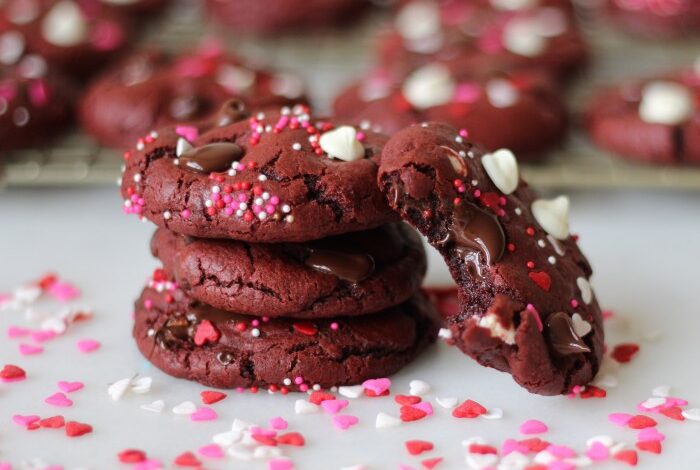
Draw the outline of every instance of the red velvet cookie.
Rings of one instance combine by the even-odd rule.
[[[274,112],[255,113],[252,118],[231,124],[220,125],[200,134],[197,128],[185,126],[165,128],[144,138],[134,150],[126,152],[122,188],[126,213],[133,213],[178,233],[203,238],[226,238],[258,243],[307,241],[350,232],[370,229],[397,220],[376,184],[376,173],[385,136],[338,124],[334,121],[313,118],[306,107],[298,106]]]
[[[165,373],[218,388],[267,387],[271,390],[307,391],[316,384],[326,388],[341,385],[359,384],[368,379],[383,377],[394,373],[410,362],[436,339],[439,320],[431,304],[420,293],[398,306],[372,315],[305,321],[283,318],[252,317],[219,310],[192,300],[188,295],[161,282],[146,288],[136,304],[133,334],[139,349],[146,358]]]
[[[402,224],[389,224],[369,231],[356,232],[300,244],[255,244],[228,240],[198,239],[179,235],[165,229],[159,229],[154,235],[151,244],[152,253],[162,261],[166,272],[195,299],[221,309],[251,315],[258,315],[262,312],[271,317],[319,318],[368,314],[399,304],[411,297],[420,288],[426,269],[426,259],[422,244],[414,230]]]
[[[470,139],[490,149],[506,147],[534,158],[543,156],[541,151],[551,148],[562,140],[566,132],[568,117],[557,87],[546,73],[524,69],[507,73],[479,68],[471,69],[458,60],[429,64],[415,71],[397,84],[388,72],[380,70],[340,94],[334,104],[335,115],[391,134],[411,124],[430,120],[444,122],[468,130]]]
[[[562,78],[569,76],[586,62],[587,48],[576,26],[571,3],[566,0],[415,0],[404,4],[395,17],[393,32],[383,38],[380,45],[381,63],[404,74],[428,63],[457,58],[466,63],[505,70],[532,68],[546,71],[555,77]]]
[[[26,39],[29,52],[43,56],[50,65],[55,66],[72,75],[87,75],[92,74],[111,59],[124,50],[129,32],[129,23],[125,18],[98,0],[6,0],[0,7],[0,32],[15,30],[21,32]]]
[[[633,80],[601,90],[590,99],[585,115],[585,124],[592,140],[602,148],[634,161],[659,164],[700,164],[700,61],[695,68],[652,79]]]
[[[236,31],[269,34],[278,33],[282,31],[329,28],[347,23],[359,17],[369,9],[370,3],[366,0],[269,0],[265,1],[255,0],[207,0],[206,5],[212,19],[232,28]]]
[[[206,46],[197,52],[179,57],[172,57],[154,50],[140,52],[117,64],[91,84],[80,105],[80,119],[85,130],[105,146],[120,148],[128,148],[150,131],[159,127],[176,123],[186,124],[211,118],[226,99],[235,98],[256,109],[274,108],[294,102],[303,101],[303,86],[296,77],[253,69],[235,57],[223,53],[219,48]]]
[[[588,384],[598,371],[603,353],[603,327],[600,309],[589,284],[591,268],[569,231],[567,198],[541,199],[519,178],[516,160],[511,151],[503,149],[487,154],[467,141],[460,132],[444,124],[431,123],[410,127],[396,134],[385,147],[380,168],[379,183],[393,208],[407,221],[421,231],[443,256],[459,288],[459,310],[443,312],[457,347],[484,365],[511,373],[516,381],[531,392],[547,395],[565,394],[574,386]]]
[[[696,0],[606,0],[606,12],[616,25],[633,34],[642,36],[667,38],[688,35],[698,35],[700,31],[700,3]]]

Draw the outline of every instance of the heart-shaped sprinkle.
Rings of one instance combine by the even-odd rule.
[[[314,404],[318,405],[322,402],[326,400],[334,400],[335,396],[331,393],[320,391],[314,391],[309,397],[309,401]]]
[[[576,281],[578,287],[581,294],[581,297],[585,304],[591,304],[593,297],[593,292],[590,283],[586,278],[582,277],[578,277]]]
[[[591,324],[582,318],[580,314],[574,313],[571,318],[573,327],[575,332],[578,336],[582,338],[591,332],[592,328]]]
[[[177,135],[182,137],[191,142],[195,141],[199,135],[199,131],[196,127],[192,126],[179,125],[175,127],[175,131]]]
[[[487,411],[489,412],[481,416],[485,419],[493,420],[497,420],[502,418],[504,414],[503,410],[500,408],[493,408]]]
[[[658,397],[651,397],[640,404],[640,407],[647,410],[651,410],[659,407],[664,405],[666,402],[666,398]]]
[[[82,353],[90,353],[95,351],[100,348],[100,344],[98,341],[90,339],[86,339],[77,341],[77,346],[78,350]]]
[[[68,421],[65,426],[65,432],[68,437],[78,437],[92,432],[93,430],[92,426],[88,424],[82,423],[75,421]]]
[[[403,395],[399,394],[394,396],[394,400],[397,404],[402,405],[411,405],[419,403],[422,401],[420,397],[416,396],[411,396]]]
[[[375,427],[378,429],[393,427],[397,426],[401,424],[401,420],[395,417],[383,412],[379,412],[376,417],[375,423]]]
[[[34,415],[13,415],[12,420],[15,424],[25,427],[27,427],[39,421],[41,417]]]
[[[456,87],[456,83],[451,74],[448,68],[440,64],[430,64],[419,69],[410,74],[404,82],[402,88],[402,92],[405,99],[415,108],[420,110],[448,103],[454,96]]]
[[[326,400],[321,402],[321,406],[327,414],[335,414],[348,406],[349,402],[346,400]]]
[[[224,453],[222,449],[219,445],[215,444],[210,444],[201,447],[198,449],[198,453],[203,456],[208,458],[219,459],[224,457]]]
[[[608,459],[610,454],[608,447],[603,444],[599,442],[593,442],[586,452],[586,456],[590,458],[593,461],[603,461]]]
[[[26,372],[21,367],[9,364],[3,367],[0,371],[0,379],[4,382],[12,382],[24,380],[26,377]]]
[[[131,385],[131,391],[138,394],[144,394],[149,392],[152,386],[152,377],[139,377],[132,380]]]
[[[29,329],[16,326],[10,326],[7,330],[7,334],[9,338],[14,339],[22,337],[29,335],[31,331]]]
[[[686,419],[694,421],[700,421],[700,408],[694,408],[690,409],[687,409],[682,412],[682,416]]]
[[[405,442],[405,446],[407,450],[410,455],[419,455],[423,453],[428,451],[433,450],[434,446],[431,442],[422,440],[410,440]]]
[[[661,442],[652,440],[650,441],[641,441],[636,443],[635,445],[639,450],[649,452],[655,454],[660,454],[662,450]]]
[[[185,401],[173,407],[172,412],[178,415],[191,415],[197,411],[197,407],[193,402],[189,401]]]
[[[222,400],[226,398],[227,394],[222,392],[216,391],[201,391],[200,394],[203,403],[207,405],[213,404]]]
[[[427,470],[431,470],[438,466],[443,460],[443,458],[441,457],[437,457],[435,458],[426,459],[422,461],[421,460],[421,465]]]
[[[447,409],[451,409],[455,407],[458,403],[458,399],[454,397],[436,397],[436,402],[442,407]]]
[[[661,414],[671,419],[679,421],[683,421],[686,419],[683,414],[684,411],[679,407],[673,406],[674,407],[665,408],[660,410]]]
[[[343,396],[347,398],[357,398],[361,396],[364,389],[361,385],[357,385],[353,386],[342,386],[338,388],[338,393]]]
[[[623,426],[627,425],[633,416],[629,414],[625,413],[612,413],[607,416],[610,422],[619,426]]]
[[[174,464],[181,467],[201,467],[202,463],[192,452],[187,451],[177,456],[174,461]]]
[[[294,466],[292,461],[288,459],[281,458],[275,458],[268,461],[268,470],[293,470]]]
[[[332,422],[335,427],[339,429],[344,430],[348,429],[348,428],[357,424],[359,420],[356,416],[348,415],[334,415],[332,418]]]
[[[517,161],[514,154],[509,149],[501,149],[491,153],[485,154],[482,158],[482,164],[486,172],[493,183],[502,193],[507,195],[512,193],[517,188],[519,180],[519,173]]]
[[[108,387],[108,394],[112,400],[117,401],[121,399],[129,388],[132,382],[132,378],[125,378],[117,381],[112,384]]]
[[[58,392],[50,396],[45,399],[44,402],[51,405],[61,407],[68,407],[73,405],[73,401],[68,398],[63,392]]]
[[[195,334],[194,342],[197,346],[201,346],[207,343],[215,344],[219,339],[221,335],[220,333],[209,320],[205,319],[198,324]]]
[[[614,454],[614,459],[626,463],[631,466],[636,466],[638,461],[637,451],[632,450],[623,450]]]
[[[63,427],[65,424],[65,420],[63,416],[59,415],[47,418],[46,418],[39,421],[39,425],[43,428],[57,429]]]
[[[301,399],[297,399],[295,402],[295,413],[299,415],[316,413],[320,411],[320,407],[317,405]]]
[[[42,353],[44,351],[43,347],[30,345],[29,344],[21,343],[19,346],[19,350],[20,354],[25,355],[34,355]]]
[[[385,392],[390,389],[391,383],[390,379],[386,378],[380,378],[378,379],[370,379],[363,382],[362,385],[365,389],[374,392],[375,395],[380,396]]]
[[[415,405],[405,405],[400,408],[400,417],[401,421],[408,422],[416,421],[424,418],[428,415],[425,411],[415,407]]]
[[[643,429],[638,433],[637,438],[638,441],[661,441],[665,440],[666,436],[662,433],[659,432],[656,428],[652,427],[648,427]]]
[[[365,150],[362,144],[357,137],[357,132],[355,128],[351,126],[342,126],[322,134],[319,140],[319,144],[322,150],[331,157],[345,161],[354,161],[364,158],[365,154]]]
[[[482,415],[487,413],[487,409],[480,404],[472,400],[467,400],[452,411],[452,416],[459,418],[475,418]]]
[[[287,445],[292,446],[301,447],[305,445],[305,439],[300,433],[296,432],[292,432],[288,433],[282,434],[277,437],[277,443],[281,445]]]
[[[186,139],[182,137],[179,137],[176,146],[176,156],[179,157],[185,153],[193,148],[193,145]]]
[[[418,409],[424,412],[428,415],[432,415],[433,413],[433,409],[431,403],[427,402],[419,402],[419,403],[412,405],[411,406],[416,409]]]
[[[412,380],[409,384],[409,394],[416,396],[423,396],[430,392],[431,388],[429,384],[424,381],[420,380]]]
[[[269,423],[271,428],[275,430],[282,430],[287,429],[288,425],[288,422],[281,417],[273,417],[275,418],[271,418]]]
[[[559,240],[566,240],[569,236],[569,223],[568,219],[569,211],[569,199],[564,196],[560,196],[554,199],[539,199],[533,202],[531,206],[532,214],[539,225],[550,235]]]
[[[642,429],[652,427],[657,425],[657,422],[653,419],[647,416],[643,415],[635,415],[627,422],[627,426],[633,429]]]
[[[66,393],[71,393],[79,390],[83,388],[84,384],[78,381],[73,382],[65,381],[60,381],[56,384],[60,390]]]
[[[639,116],[644,122],[674,126],[684,123],[692,117],[695,110],[695,100],[692,91],[686,86],[677,82],[665,81],[654,81],[645,85],[641,93],[642,97],[639,107]]]
[[[165,406],[165,402],[162,400],[157,400],[153,402],[141,405],[140,408],[143,410],[157,413],[161,413],[164,410]]]
[[[190,415],[190,419],[193,421],[209,421],[217,419],[217,414],[212,408],[206,407],[201,407],[191,414]]]
[[[146,453],[140,450],[136,449],[126,449],[118,453],[118,458],[121,463],[127,463],[125,464],[134,463],[138,463],[146,461]]]
[[[528,273],[528,277],[543,290],[546,292],[549,292],[551,285],[551,278],[547,272],[543,271],[532,271]]]
[[[223,447],[229,447],[240,440],[242,435],[240,431],[230,431],[216,434],[212,437],[213,442],[217,443]]]
[[[534,434],[539,434],[547,432],[548,428],[546,424],[538,420],[530,419],[521,424],[519,430],[521,434],[529,435]]]
[[[637,344],[629,343],[623,343],[625,344],[616,345],[611,353],[611,357],[620,363],[629,363],[635,355],[636,355],[640,348]]]

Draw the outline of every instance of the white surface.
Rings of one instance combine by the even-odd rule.
[[[551,428],[545,439],[583,450],[586,437],[607,433],[633,444],[634,433],[607,423],[608,412],[630,412],[659,384],[670,384],[675,394],[690,399],[691,406],[700,407],[700,364],[698,293],[700,286],[700,203],[696,195],[652,193],[573,194],[572,201],[572,231],[582,234],[581,244],[595,268],[594,285],[601,304],[629,320],[627,329],[617,321],[609,331],[610,345],[623,340],[639,341],[644,332],[660,329],[663,337],[655,343],[642,342],[642,350],[634,361],[617,372],[620,383],[604,400],[573,400],[530,395],[515,385],[508,375],[481,368],[466,357],[440,343],[393,379],[393,393],[407,393],[409,380],[419,377],[432,385],[435,395],[474,399],[489,407],[505,409],[503,421],[456,420],[437,405],[434,416],[393,429],[374,430],[374,419],[379,410],[398,416],[398,407],[389,399],[357,399],[345,411],[360,416],[360,424],[345,433],[334,429],[326,415],[294,416],[293,403],[300,395],[236,394],[213,406],[220,415],[216,422],[192,423],[167,411],[185,399],[199,403],[200,385],[171,379],[148,365],[138,353],[130,337],[130,307],[155,263],[149,255],[148,242],[153,227],[121,214],[118,193],[114,190],[14,191],[0,194],[0,293],[52,269],[82,287],[84,302],[95,308],[95,319],[46,344],[46,353],[29,358],[18,355],[18,341],[4,338],[9,324],[25,324],[21,315],[7,312],[0,313],[0,362],[22,365],[29,373],[28,381],[0,385],[0,461],[15,462],[36,456],[71,469],[80,466],[96,469],[120,468],[115,455],[124,448],[137,447],[169,464],[178,453],[210,443],[211,435],[228,429],[234,416],[266,426],[269,418],[280,415],[289,420],[290,430],[303,432],[308,446],[288,452],[298,469],[336,469],[361,462],[372,469],[396,468],[400,462],[420,468],[419,460],[435,456],[446,457],[439,469],[465,468],[461,440],[478,434],[498,445],[507,437],[518,437],[517,426],[527,418],[542,418]],[[639,469],[697,469],[700,465],[700,422],[675,423],[661,416],[659,429],[668,436],[661,457],[641,453]],[[94,434],[71,440],[59,430],[25,431],[10,422],[14,413],[48,416],[58,414],[94,425]],[[119,402],[111,402],[106,393],[107,384],[137,372],[154,377],[154,387],[149,395],[132,395]],[[76,405],[60,409],[44,404],[43,399],[55,392],[57,380],[83,380],[87,388],[71,395]],[[402,442],[417,438],[435,442],[435,451],[410,458]],[[89,337],[102,341],[102,349],[88,356],[76,352],[76,340]],[[161,416],[140,410],[138,405],[162,398],[168,406]],[[431,257],[430,281],[446,281],[446,274],[439,259]],[[265,468],[265,466],[227,462],[207,461],[207,468]]]

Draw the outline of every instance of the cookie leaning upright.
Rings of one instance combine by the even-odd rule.
[[[387,205],[375,182],[381,148],[387,139],[382,135],[312,117],[305,106],[283,107],[279,112],[259,113],[251,118],[232,123],[218,117],[210,124],[199,126],[176,126],[152,133],[139,141],[135,150],[125,152],[125,169],[121,183],[126,212],[138,214],[161,226],[185,235],[208,238],[226,238],[254,242],[306,241],[349,232],[370,229],[397,219]]]
[[[466,140],[467,134],[443,124],[429,123],[410,127],[396,134],[384,148],[378,181],[390,204],[407,221],[420,230],[444,257],[459,288],[460,309],[458,314],[446,318],[456,344],[481,364],[511,373],[518,383],[532,392],[548,395],[567,393],[573,386],[588,384],[598,370],[603,352],[603,330],[601,313],[589,283],[592,270],[569,231],[567,198],[541,199],[519,178],[517,162],[510,151],[502,149],[487,155]]]

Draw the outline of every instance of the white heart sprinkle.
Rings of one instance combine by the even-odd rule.
[[[191,415],[196,411],[197,407],[193,402],[189,401],[185,401],[173,407],[172,412],[178,415]]]
[[[642,98],[639,108],[639,116],[644,122],[668,125],[677,125],[687,121],[691,118],[695,110],[694,99],[692,92],[689,88],[679,83],[668,81],[654,81],[646,85],[642,91]]]
[[[61,318],[56,317],[52,317],[45,320],[41,323],[41,330],[52,331],[58,334],[64,333],[67,329],[67,325],[65,320]]]
[[[354,386],[342,386],[338,388],[338,393],[343,396],[347,398],[356,398],[360,397],[363,393],[364,389],[361,384]]]
[[[424,381],[420,380],[412,380],[409,384],[409,394],[415,396],[423,396],[430,392],[431,388],[429,384]]]
[[[593,292],[590,283],[586,278],[582,277],[578,277],[576,281],[581,294],[582,299],[585,304],[590,304],[593,298]]]
[[[533,202],[531,208],[534,217],[538,223],[547,233],[560,240],[566,240],[569,236],[569,223],[568,219],[569,209],[569,199],[563,195],[553,199],[539,199]]]
[[[466,463],[468,467],[474,470],[480,470],[493,467],[494,464],[498,461],[498,457],[493,454],[468,454],[466,457]]]
[[[591,332],[592,328],[591,324],[587,321],[582,318],[580,314],[574,313],[571,318],[573,328],[575,332],[581,339]]]
[[[143,394],[147,393],[151,390],[152,382],[152,377],[140,377],[133,380],[131,384],[131,391],[137,394]]]
[[[458,403],[458,399],[454,397],[436,397],[436,402],[442,407],[447,409],[451,409],[455,407]]]
[[[154,412],[156,413],[160,413],[164,410],[165,406],[165,402],[162,400],[157,400],[150,403],[144,404],[140,406],[140,408],[146,411]]]
[[[507,195],[512,193],[518,187],[519,175],[518,164],[514,154],[509,149],[500,149],[492,153],[488,153],[483,156],[481,160],[484,168],[491,180],[501,192]]]
[[[241,432],[250,429],[252,426],[252,424],[243,420],[236,418],[235,418],[232,424],[232,426],[231,430],[234,432]]]
[[[499,463],[499,467],[505,469],[522,469],[526,467],[530,462],[530,458],[524,454],[516,450],[512,452],[501,458],[501,460]]]
[[[251,461],[253,458],[253,454],[248,448],[243,445],[235,445],[228,448],[227,452],[229,456],[237,460],[244,461]]]
[[[691,409],[683,410],[681,415],[685,418],[689,420],[696,421],[700,421],[700,408],[693,408]]]
[[[294,409],[296,414],[308,414],[315,413],[319,412],[320,408],[319,406],[305,400],[301,399],[297,399],[295,403]]]
[[[119,380],[115,382],[109,386],[107,391],[111,399],[115,401],[119,401],[125,394],[129,388],[132,382],[132,378],[125,378]]]
[[[646,400],[640,404],[640,406],[646,409],[651,409],[664,405],[666,402],[666,398],[660,397],[651,397]]]
[[[489,412],[481,416],[483,417],[481,418],[493,420],[497,420],[502,418],[504,414],[503,410],[499,408],[493,408],[487,411]]]
[[[66,0],[62,0],[54,4],[54,5],[44,17],[41,27],[43,37],[50,43],[58,46],[65,47],[75,46],[86,40],[88,35],[88,24],[77,2]]]
[[[223,447],[229,447],[237,442],[241,439],[241,432],[229,431],[228,432],[224,432],[216,434],[212,437],[212,441],[217,444]]]
[[[257,446],[253,451],[253,459],[267,459],[282,456],[282,449],[278,447],[266,446]]]
[[[415,71],[405,80],[402,88],[402,92],[406,100],[414,107],[421,110],[448,103],[454,95],[456,84],[452,77],[450,72],[445,66],[438,64],[432,64],[423,67]]]
[[[176,147],[176,156],[179,157],[186,152],[192,149],[194,147],[193,146],[189,141],[182,137],[180,137],[177,142]]]
[[[380,429],[399,426],[401,423],[400,419],[383,412],[377,414],[375,422],[375,428]]]
[[[615,444],[615,442],[611,436],[605,435],[598,435],[600,436],[595,436],[588,439],[586,443],[587,447],[591,447],[596,442],[601,444],[609,448]]]
[[[666,385],[659,385],[652,390],[651,394],[655,397],[665,397],[663,398],[670,396],[671,390],[670,386]]]
[[[345,161],[354,161],[364,158],[365,154],[365,150],[362,144],[357,138],[357,132],[355,128],[351,126],[342,126],[322,134],[319,140],[320,147],[331,157]]]

